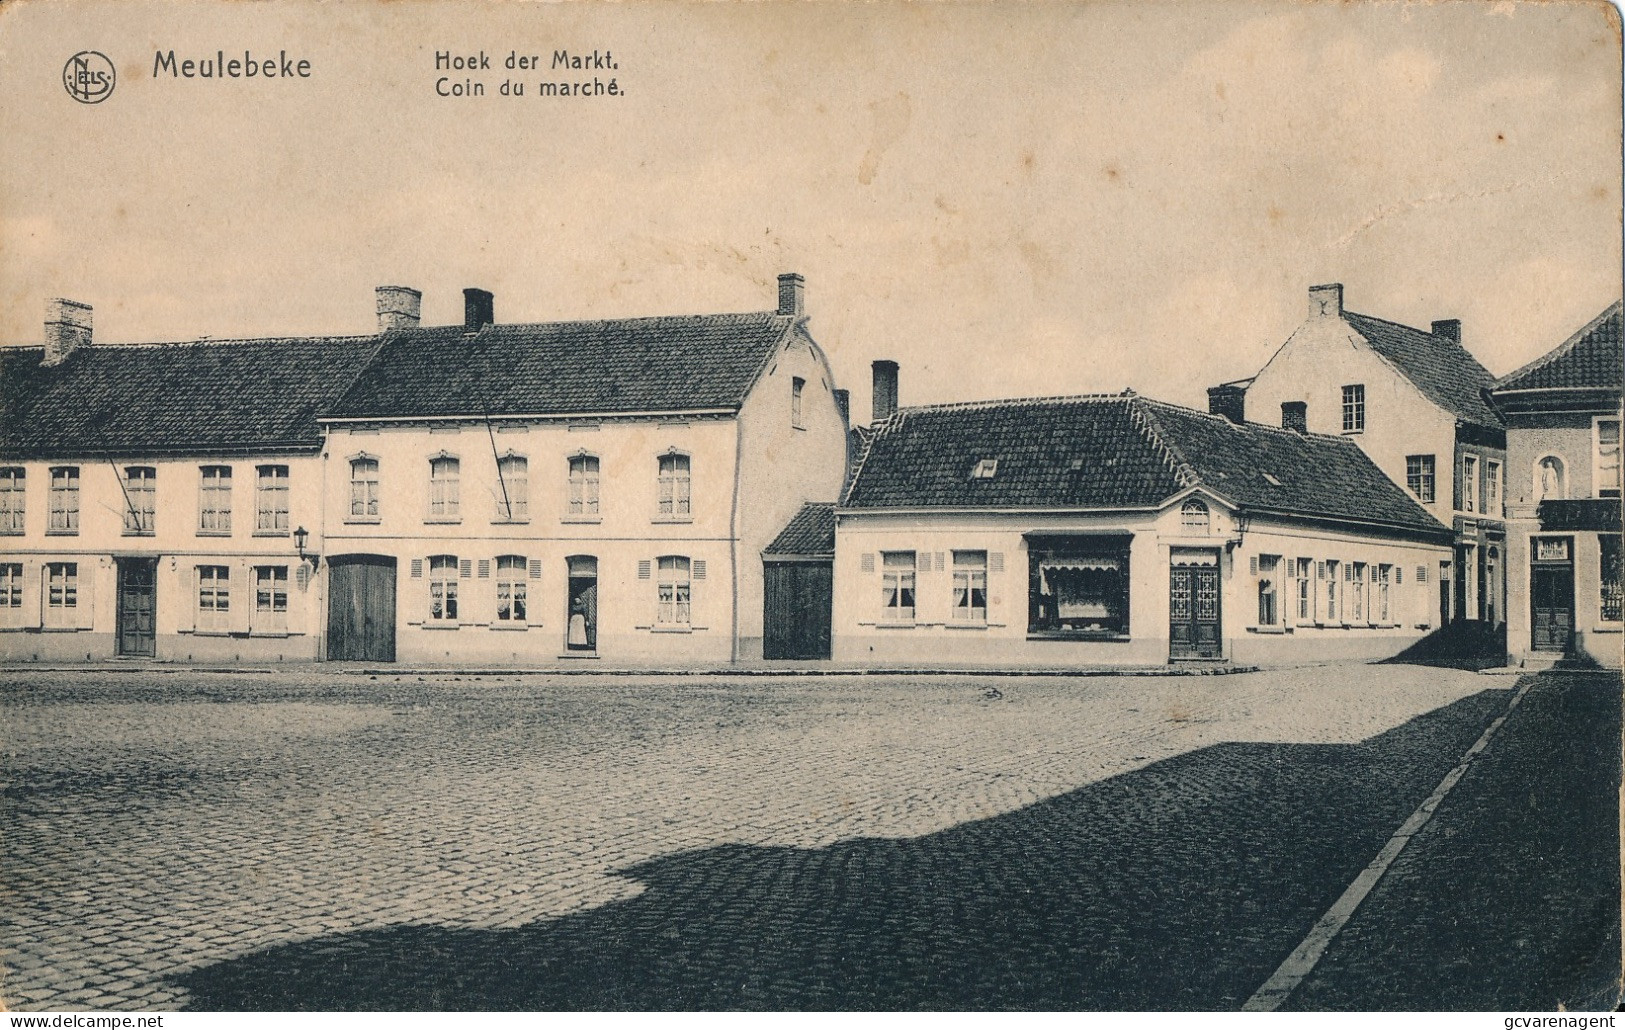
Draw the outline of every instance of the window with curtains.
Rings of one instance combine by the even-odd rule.
[[[290,510],[289,467],[285,465],[263,465],[256,468],[256,512],[255,533],[262,535],[286,535],[290,529]]]
[[[495,617],[498,622],[508,624],[523,623],[527,621],[528,598],[527,594],[528,582],[528,562],[524,556],[506,555],[496,558],[496,606]]]
[[[661,518],[682,519],[691,517],[691,461],[688,455],[677,453],[669,453],[658,457],[658,514]]]
[[[663,556],[658,559],[657,596],[657,623],[664,626],[685,627],[691,623],[691,562],[687,556]]]
[[[428,519],[432,521],[457,521],[460,517],[460,462],[456,457],[440,456],[430,460]]]
[[[288,605],[288,568],[284,566],[261,566],[254,569],[255,591],[254,630],[261,632],[280,632],[286,630]]]
[[[349,518],[360,520],[377,519],[380,515],[380,465],[377,459],[369,457],[358,457],[350,461]]]
[[[915,616],[916,554],[912,551],[882,551],[881,586],[882,616],[886,621],[899,622],[913,621]]]
[[[201,466],[200,474],[199,524],[198,529],[199,535],[230,535],[232,508],[231,502],[232,471],[229,466]]]
[[[25,469],[21,467],[0,467],[0,534],[9,535],[17,535],[25,532]]]
[[[429,598],[429,608],[428,617],[431,622],[456,624],[458,616],[459,561],[454,555],[439,555],[430,557],[428,582]]]
[[[230,595],[229,566],[196,566],[197,591],[196,631],[201,632],[224,632],[229,629],[230,615]]]
[[[957,623],[985,623],[987,619],[987,552],[982,550],[969,551],[955,550],[953,555],[952,604],[952,617]]]
[[[124,468],[124,535],[149,536],[155,534],[156,490],[156,469],[151,467],[133,466]]]
[[[580,454],[569,458],[568,475],[568,512],[570,516],[586,518],[597,517],[600,513],[599,481],[600,471],[600,460],[596,455]]]
[[[1124,538],[1037,536],[1029,538],[1029,634],[1044,636],[1123,636],[1129,633],[1130,592],[1128,539]]]
[[[44,624],[47,629],[75,628],[78,624],[78,564],[71,562],[55,562],[46,564],[44,577],[45,589],[45,601]]]
[[[1257,617],[1259,627],[1273,627],[1279,623],[1279,600],[1277,579],[1280,557],[1273,555],[1259,555],[1258,561],[1257,599],[1258,603]]]
[[[69,535],[78,533],[80,512],[79,469],[75,467],[55,467],[50,469],[48,525],[47,533]]]
[[[494,493],[497,521],[528,521],[528,462],[526,458],[516,455],[507,455],[497,461],[498,480]]]

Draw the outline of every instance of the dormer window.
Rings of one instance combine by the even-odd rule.
[[[998,459],[980,459],[972,469],[971,474],[971,479],[992,479],[996,475],[998,464]]]
[[[1270,485],[1279,487],[1282,486],[1282,482],[1276,477],[1270,473],[1266,472],[1262,472],[1261,475]]]

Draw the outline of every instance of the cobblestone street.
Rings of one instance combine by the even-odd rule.
[[[3,928],[6,1003],[15,1009],[1080,1008],[1238,1008],[1507,704],[1514,678],[1389,664],[1176,678],[672,678],[205,673],[133,668],[117,672],[16,674],[0,681],[5,757]],[[1360,980],[1304,984],[1310,1006],[1382,1007]],[[1618,738],[1617,681],[1613,703],[1586,709]],[[1380,956],[1381,921],[1350,934]],[[1550,722],[1554,708],[1537,685],[1526,706]]]

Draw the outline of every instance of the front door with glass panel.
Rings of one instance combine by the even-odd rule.
[[[1170,657],[1178,659],[1218,659],[1222,654],[1218,555],[1211,551],[1182,552],[1175,551],[1170,568]]]
[[[117,652],[122,656],[151,657],[155,654],[156,559],[132,558],[118,560],[118,617]]]
[[[1537,538],[1531,539],[1531,585],[1532,649],[1545,652],[1566,652],[1572,646],[1574,626],[1574,574],[1570,538]]]

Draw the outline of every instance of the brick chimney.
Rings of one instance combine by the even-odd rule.
[[[873,391],[871,424],[879,423],[896,411],[898,405],[899,387],[899,367],[897,362],[888,360],[877,360],[872,363]]]
[[[1245,421],[1245,401],[1246,387],[1235,383],[1227,383],[1208,388],[1209,413],[1223,417],[1234,423],[1240,424]]]
[[[483,327],[494,323],[494,298],[491,292],[476,288],[465,288],[463,291],[465,303],[465,313],[464,330],[471,332],[476,331]]]
[[[778,314],[799,317],[805,315],[805,279],[798,273],[785,273],[778,276]]]
[[[46,303],[44,356],[41,365],[52,366],[60,364],[82,347],[89,346],[92,341],[92,307],[88,304],[61,298],[51,298]]]
[[[1282,428],[1301,433],[1307,433],[1307,403],[1302,401],[1291,401],[1281,403],[1281,424]]]
[[[1341,317],[1343,310],[1343,285],[1337,282],[1309,287],[1309,317],[1325,316],[1330,317]]]
[[[376,288],[376,304],[379,333],[395,330],[418,328],[420,321],[422,295],[420,291],[404,286],[381,286]]]
[[[1432,335],[1447,338],[1458,345],[1461,345],[1461,323],[1459,319],[1444,319],[1442,320],[1434,320],[1431,325]]]

